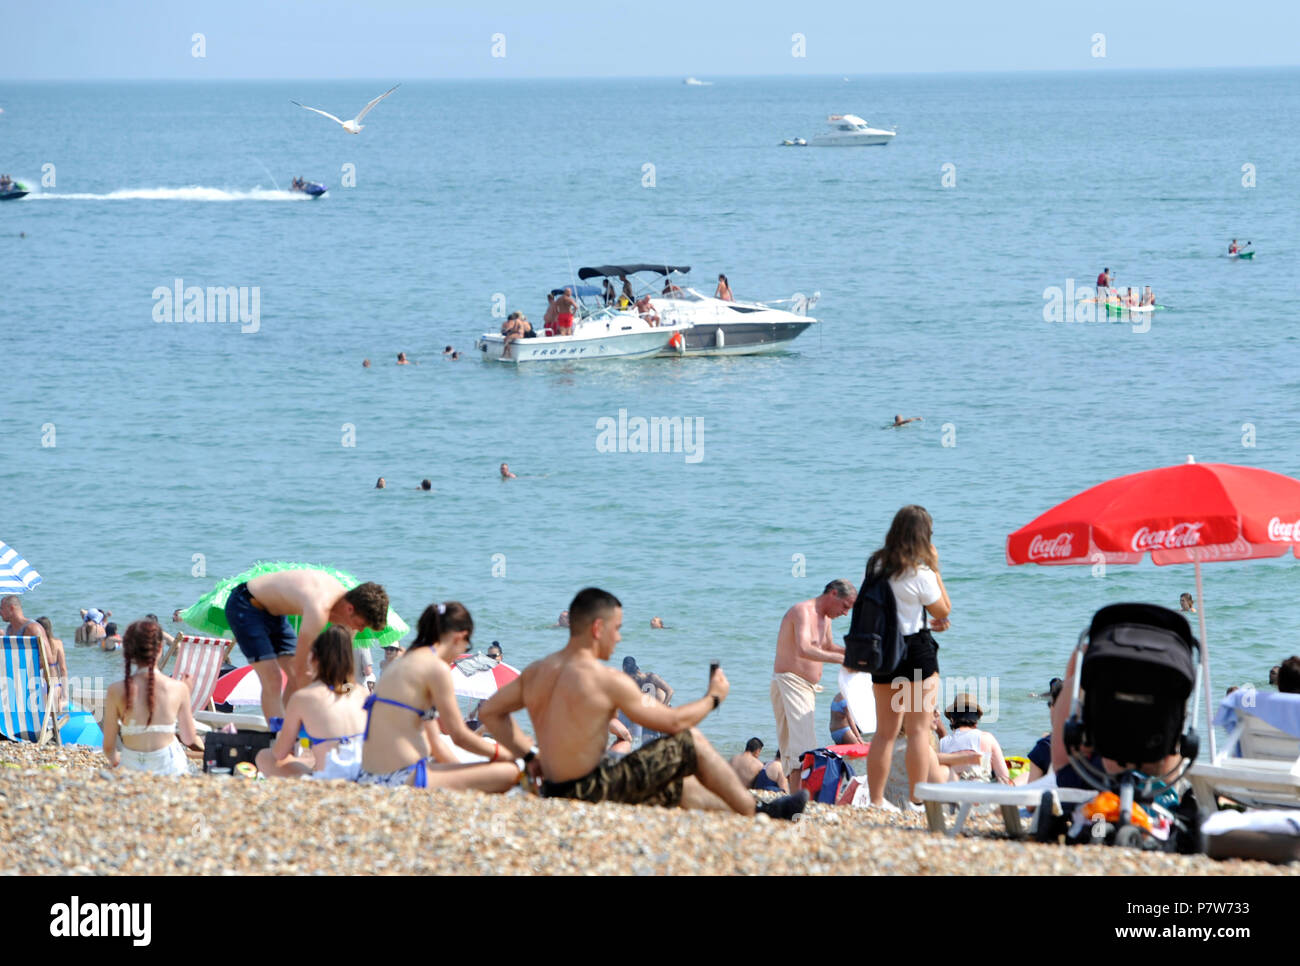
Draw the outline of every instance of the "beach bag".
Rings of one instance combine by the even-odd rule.
[[[844,638],[845,650],[844,666],[853,671],[880,674],[888,673],[901,664],[906,654],[906,645],[898,625],[896,601],[888,579],[882,575],[872,576],[868,571],[853,607],[850,626]]]
[[[825,748],[821,748],[804,752],[801,759],[801,776],[802,788],[808,792],[811,800],[828,804],[835,804],[840,798],[842,787],[854,777],[853,769],[842,756]]]
[[[270,748],[276,736],[268,732],[250,731],[239,731],[233,734],[214,731],[204,735],[204,772],[209,772],[215,769],[233,769],[236,764],[243,762],[255,763],[256,753],[264,748]]]

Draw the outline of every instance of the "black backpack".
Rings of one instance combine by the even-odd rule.
[[[906,645],[898,625],[895,596],[887,578],[882,575],[873,576],[868,570],[852,611],[850,627],[844,638],[845,650],[844,666],[852,671],[880,674],[888,673],[901,664],[906,654]]]

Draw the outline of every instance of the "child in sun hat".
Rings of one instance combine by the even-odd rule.
[[[968,766],[957,772],[956,777],[963,780],[1010,782],[1009,771],[1001,748],[997,740],[991,733],[980,730],[978,724],[984,712],[973,695],[962,693],[956,696],[944,713],[953,732],[940,741],[940,753],[952,753],[966,751],[978,751],[981,756],[981,764]]]

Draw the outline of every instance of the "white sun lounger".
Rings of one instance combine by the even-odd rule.
[[[1021,786],[1002,785],[984,782],[958,781],[943,783],[917,783],[916,794],[924,804],[929,828],[933,832],[945,832],[951,837],[959,834],[971,810],[978,805],[993,805],[999,808],[1008,836],[1022,839],[1030,830],[1021,819],[1019,809],[1039,806],[1044,792],[1053,793],[1053,811],[1059,815],[1061,803],[1076,804],[1092,800],[1097,794],[1095,790],[1056,787],[1053,777]],[[945,807],[948,803],[959,806],[952,828],[946,828]]]
[[[1251,808],[1277,808],[1300,809],[1300,734],[1300,695],[1279,693],[1247,692],[1243,690],[1224,698],[1214,721],[1231,729],[1229,739],[1213,762],[1194,765],[1188,772],[1202,816],[1216,812],[1220,795]],[[1234,749],[1239,749],[1243,757],[1228,757]]]

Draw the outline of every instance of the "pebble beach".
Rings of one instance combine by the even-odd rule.
[[[1300,875],[1300,864],[1284,866],[1093,847],[1070,848],[1008,841],[995,817],[972,817],[963,836],[955,840],[926,832],[922,815],[888,815],[846,807],[810,805],[802,820],[790,824],[723,814],[540,799],[530,796],[371,788],[339,783],[204,776],[165,778],[108,769],[100,750],[74,746],[59,748],[0,741],[0,873],[15,875],[638,875],[1118,875],[1187,876]]]

